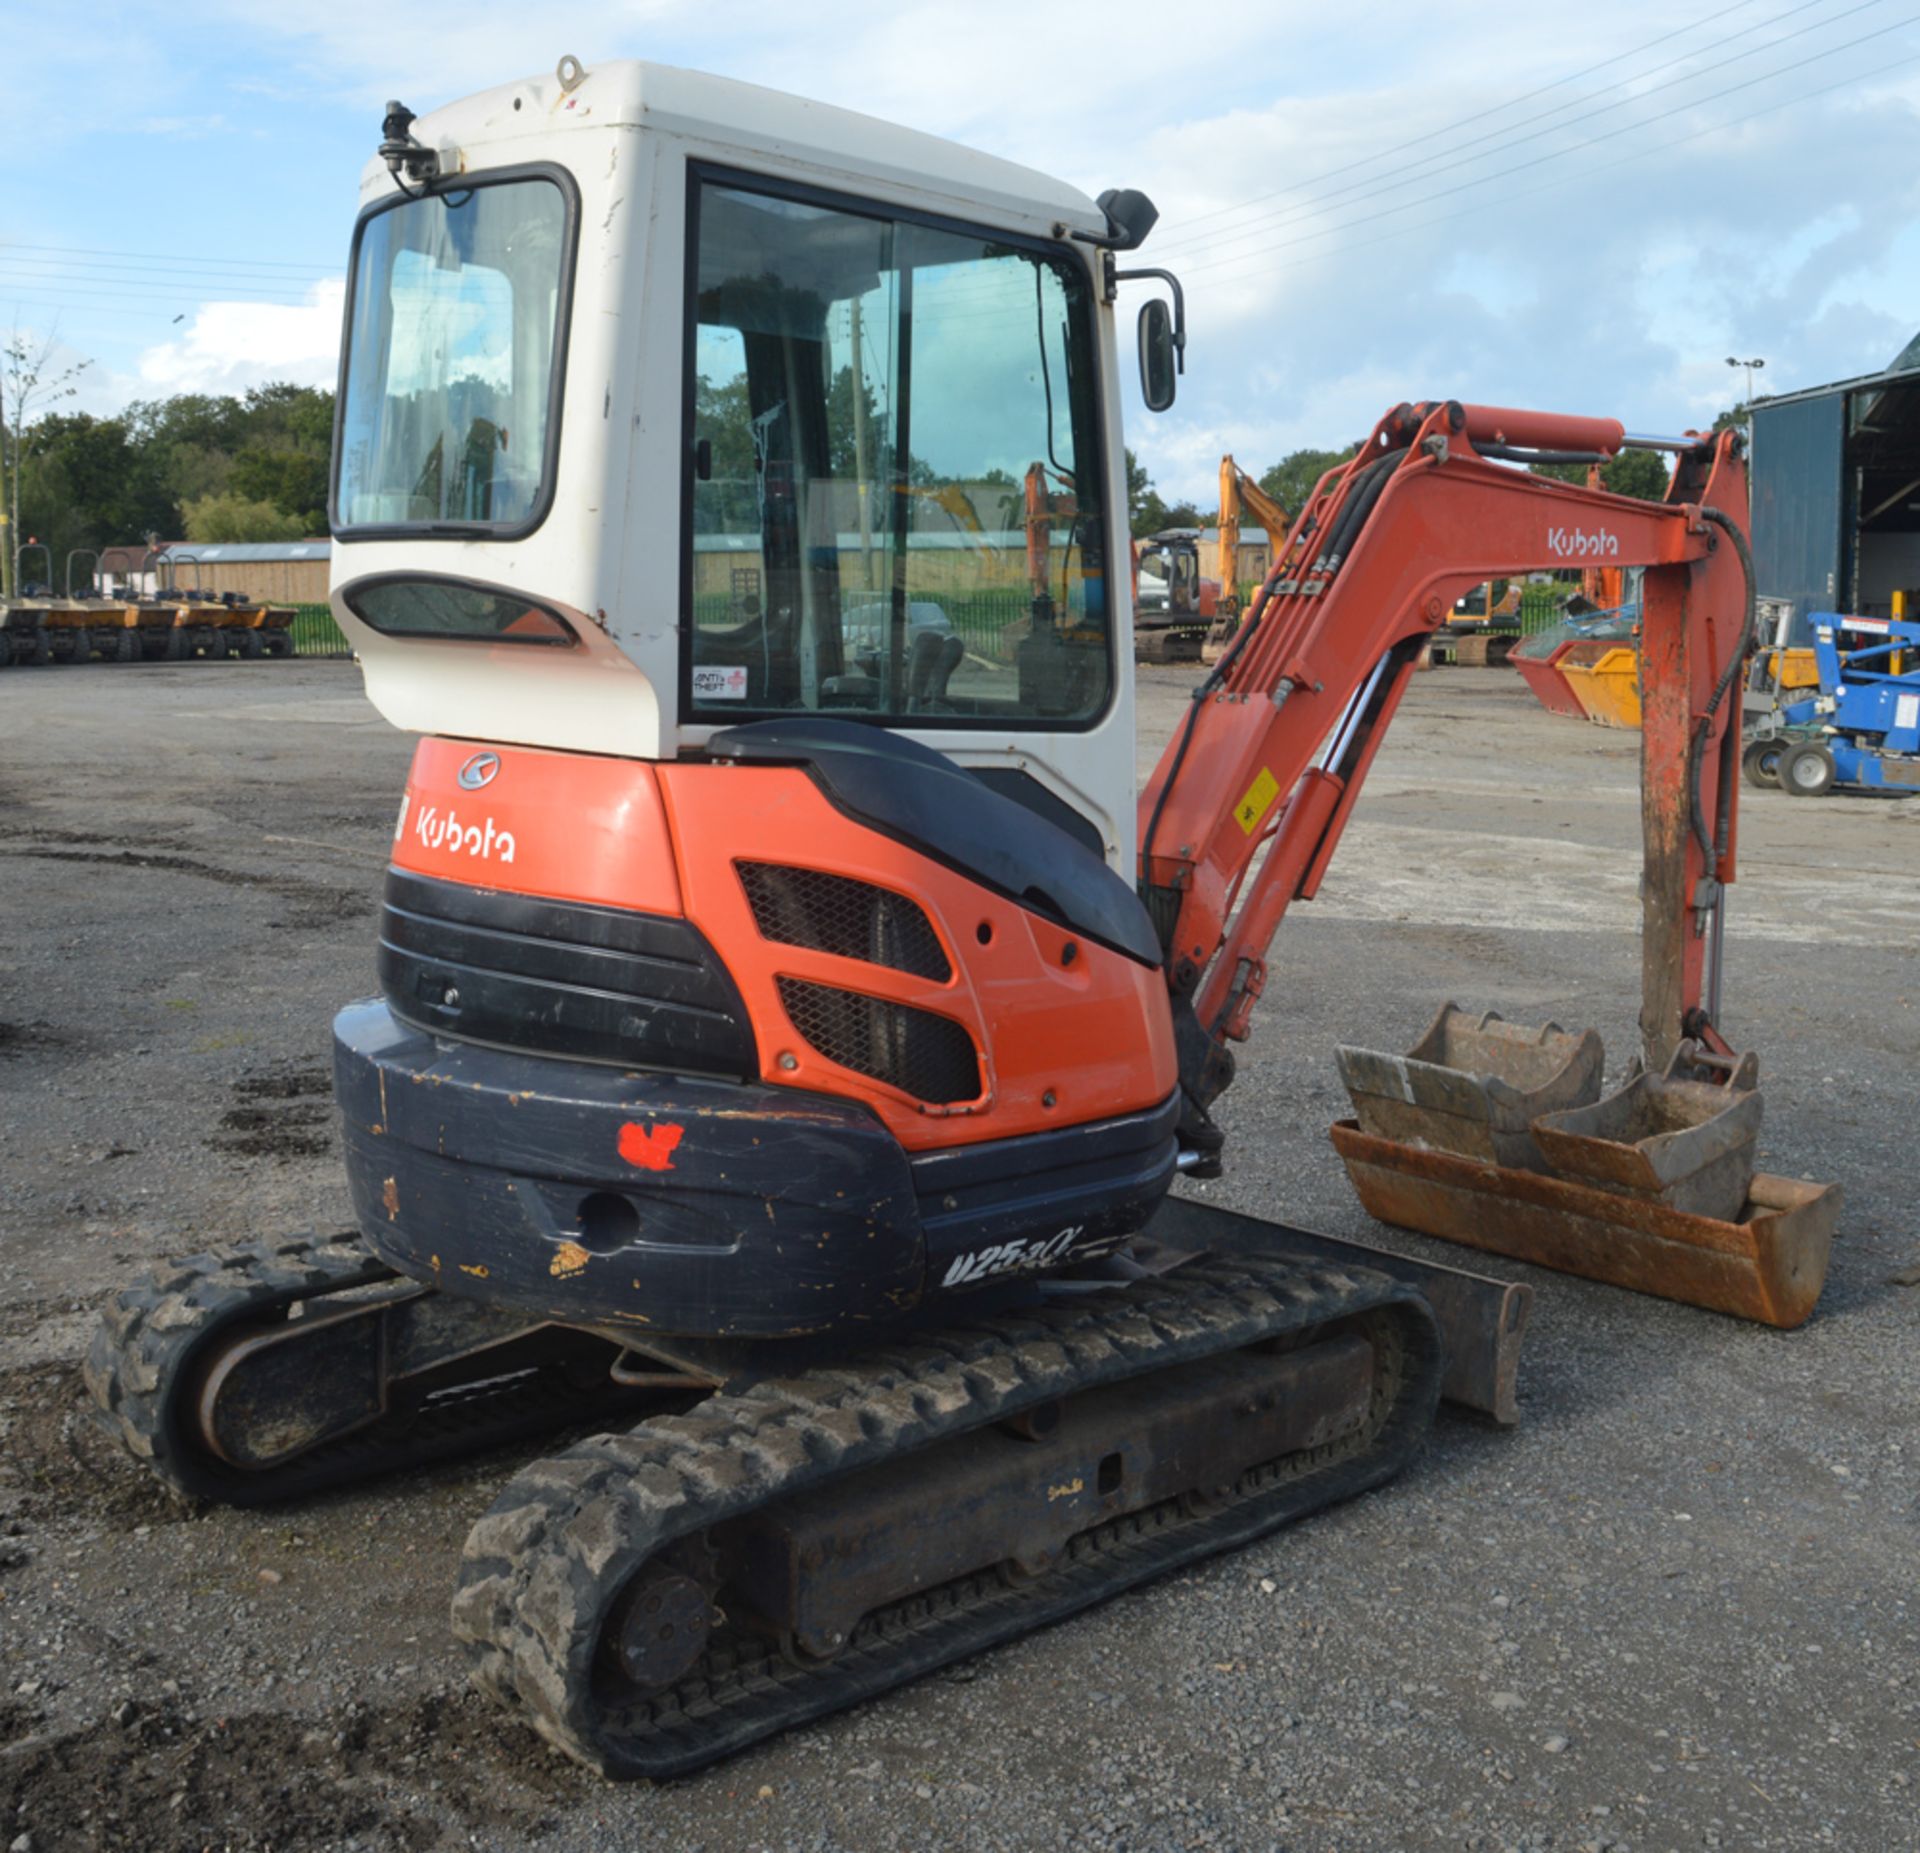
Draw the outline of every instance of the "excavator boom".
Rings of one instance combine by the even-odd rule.
[[[1140,799],[1140,886],[1162,936],[1183,1046],[1182,1079],[1190,1098],[1204,1106],[1232,1077],[1226,1043],[1243,1038],[1266,977],[1265,953],[1289,903],[1315,894],[1422,648],[1462,593],[1498,575],[1594,563],[1647,568],[1643,642],[1645,881],[1642,1032],[1649,1061],[1662,1064],[1683,1035],[1715,1040],[1721,888],[1734,877],[1735,706],[1727,700],[1751,627],[1746,478],[1736,434],[1698,440],[1684,449],[1665,504],[1652,504],[1532,475],[1514,463],[1612,456],[1626,441],[1619,423],[1447,403],[1395,409],[1351,462],[1328,474],[1286,539],[1229,647],[1200,688]]]

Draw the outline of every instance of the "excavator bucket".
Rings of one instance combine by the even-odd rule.
[[[1502,1166],[1544,1171],[1547,1163],[1530,1129],[1542,1115],[1590,1105],[1599,1098],[1604,1052],[1597,1032],[1572,1035],[1551,1022],[1536,1029],[1505,1022],[1493,1011],[1476,1016],[1451,1003],[1444,1004],[1424,1036],[1403,1057],[1341,1045],[1335,1054],[1362,1130],[1377,1137],[1452,1152]]]
[[[1495,1253],[1776,1326],[1796,1326],[1808,1316],[1821,1291],[1840,1201],[1839,1189],[1755,1173],[1753,1156],[1763,1108],[1754,1056],[1720,1057],[1684,1040],[1661,1076],[1637,1070],[1616,1092],[1597,1099],[1598,1037],[1574,1038],[1548,1024],[1533,1043],[1497,1018],[1475,1020],[1449,1004],[1413,1054],[1403,1059],[1342,1047],[1338,1058],[1359,1118],[1336,1123],[1331,1134],[1366,1211],[1383,1221]],[[1543,1086],[1525,1091],[1495,1072],[1469,1072],[1476,1062],[1521,1072],[1530,1046],[1544,1062],[1565,1048],[1575,1052]],[[1593,1089],[1582,1102],[1514,1124],[1529,1102],[1588,1075],[1579,1055],[1591,1045]],[[1401,1100],[1387,1092],[1401,1072],[1408,1078]],[[1474,1102],[1489,1103],[1484,1124]]]
[[[1736,1219],[1720,1220],[1673,1209],[1653,1198],[1610,1191],[1588,1182],[1487,1164],[1451,1153],[1371,1137],[1348,1119],[1334,1124],[1332,1138],[1367,1213],[1384,1222],[1609,1284],[1781,1328],[1797,1327],[1810,1315],[1822,1289],[1841,1200],[1841,1187],[1755,1173]]]
[[[1737,1220],[1747,1199],[1764,1102],[1754,1083],[1758,1063],[1749,1053],[1727,1083],[1689,1077],[1694,1050],[1690,1044],[1677,1051],[1665,1076],[1638,1072],[1624,1086],[1591,1105],[1543,1116],[1532,1130],[1551,1170],[1607,1190],[1689,1214],[1725,1221]]]
[[[1585,717],[1599,725],[1637,730],[1642,726],[1638,654],[1630,645],[1613,644],[1589,660],[1564,660],[1559,667]]]

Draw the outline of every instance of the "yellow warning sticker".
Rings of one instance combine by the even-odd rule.
[[[1235,817],[1245,833],[1252,834],[1271,807],[1280,789],[1276,779],[1270,770],[1263,767],[1236,808]]]

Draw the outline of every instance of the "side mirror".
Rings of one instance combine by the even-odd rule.
[[[1148,410],[1157,413],[1170,409],[1176,398],[1176,342],[1171,312],[1164,301],[1154,297],[1143,304],[1138,321],[1139,360],[1142,395]]]

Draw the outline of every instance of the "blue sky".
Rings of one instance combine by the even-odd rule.
[[[1482,0],[1471,8],[1386,0],[1344,9],[1251,1],[1214,20],[1128,0],[1091,4],[698,5],[672,0],[393,6],[389,0],[33,9],[6,7],[8,67],[34,81],[0,118],[0,323],[57,333],[65,354],[90,360],[79,404],[99,411],[179,390],[232,390],[274,378],[330,382],[356,183],[389,95],[420,109],[556,62],[643,56],[764,82],[944,134],[1100,188],[1142,186],[1164,213],[1146,256],[1186,277],[1193,341],[1180,404],[1159,420],[1133,409],[1127,436],[1166,492],[1207,498],[1223,448],[1258,469],[1293,447],[1356,437],[1396,400],[1446,395],[1620,415],[1631,428],[1665,430],[1707,419],[1736,395],[1727,355],[1765,357],[1762,389],[1786,390],[1882,366],[1920,325],[1920,0],[1684,0],[1681,5]]]

